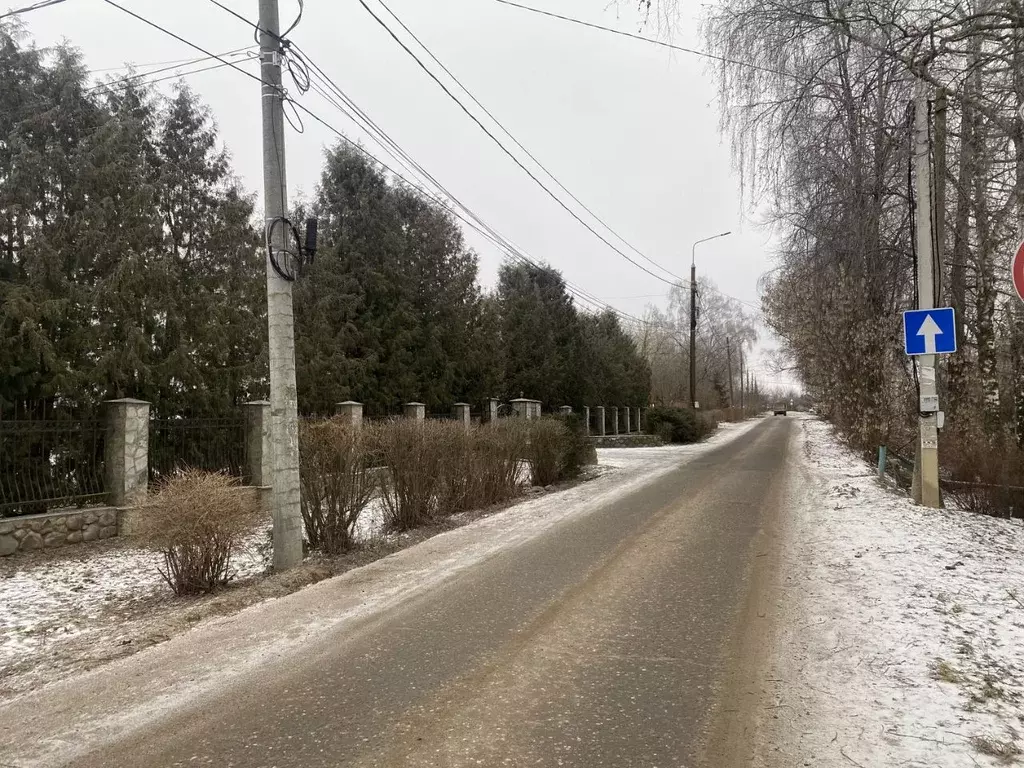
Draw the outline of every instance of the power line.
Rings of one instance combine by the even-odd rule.
[[[646,268],[612,243],[582,218],[545,184],[482,123],[422,61],[367,4],[364,0],[359,0],[360,4],[417,63],[420,67],[461,109],[474,123],[540,187],[578,222],[615,252],[645,273],[669,285],[674,285],[675,281],[666,279]],[[658,267],[667,272],[663,267]]]
[[[181,76],[194,74],[228,65],[229,62],[225,61],[225,57],[234,56],[252,50],[252,45],[219,54],[174,62],[167,66],[142,73],[134,74],[120,79],[105,83],[99,83],[84,90],[88,92],[100,89],[114,87],[136,80],[143,82],[145,78],[168,71],[181,69],[182,67],[191,66],[215,59],[221,61],[218,64],[204,68],[181,73]],[[152,83],[158,82],[180,76],[176,74],[165,78],[148,81]]]
[[[213,53],[154,22],[120,5],[112,0],[103,0],[108,4],[124,12],[142,22],[187,45],[203,53],[208,57],[218,59],[223,66],[227,66],[264,85],[262,77],[249,73],[235,64],[224,59],[218,54]],[[348,143],[371,158],[376,162],[380,162],[336,128],[328,123],[307,107],[290,99],[293,106],[306,114]],[[395,176],[404,180],[412,186],[416,186],[381,162],[382,166]],[[613,311],[618,312],[614,307],[608,307]],[[638,318],[631,318],[640,322]],[[460,203],[460,207],[465,207]]]
[[[403,149],[328,77],[318,65],[310,59],[309,64],[313,68],[315,77],[325,82],[336,95],[328,94],[318,82],[313,85],[313,90],[350,119],[412,175],[424,177],[445,197],[454,202],[458,209],[453,207],[421,185],[413,182],[384,163],[332,126],[326,126],[337,133],[339,137],[392,174],[420,192],[476,231],[514,261],[540,269],[544,268],[531,258],[518,246],[485,222]],[[645,322],[606,303],[563,278],[567,290],[583,302],[603,311],[610,311],[624,318],[637,322]],[[344,102],[344,106],[338,103],[339,98]]]
[[[132,82],[118,81],[107,84],[101,84],[88,89],[87,92],[105,89],[110,90],[119,88],[124,89],[132,85],[142,85],[149,86],[158,83],[170,80],[176,80],[189,76],[209,71],[223,68],[227,66],[232,66],[232,62],[222,62],[210,65],[196,69],[184,71],[153,79],[143,79]]]
[[[174,65],[188,65],[199,61],[194,56],[193,58],[183,59],[168,60],[157,62],[151,62],[139,64],[125,64],[117,66],[103,68],[91,69],[86,73],[92,75],[127,70],[136,67],[146,68],[147,67],[156,67]]]
[[[491,111],[479,101],[475,95],[470,91],[430,49],[394,12],[383,0],[376,0],[402,28],[461,89],[501,130],[521,150],[542,170],[552,179],[559,188],[618,239],[644,260],[678,280],[684,279],[650,259],[617,232],[573,193],[532,153],[513,135]]]
[[[102,0],[109,5],[121,11],[175,39],[204,54],[209,58],[219,59],[225,66],[229,66],[246,76],[264,85],[262,77],[255,75],[228,61],[218,54],[212,52],[188,40],[160,25],[120,5],[112,0]]]
[[[29,12],[56,5],[66,1],[67,0],[41,0],[43,1],[18,9],[9,11],[0,15],[0,20]]]
[[[492,241],[514,259],[531,265],[536,268],[544,268],[523,254],[520,249],[487,225],[475,214],[450,193],[438,184],[439,188],[469,214],[469,219],[436,198],[428,195],[448,211],[462,220],[486,237],[484,230],[488,230],[494,237]],[[112,0],[103,0],[108,4],[132,16],[142,22],[207,55],[220,61],[223,66],[227,66],[262,84],[266,82],[260,76],[254,75],[216,54],[125,8]],[[308,115],[354,148],[382,166],[386,170],[415,188],[419,187],[376,158],[361,146],[307,107],[293,100],[289,100],[295,108]],[[624,312],[595,298],[590,294],[577,288],[563,278],[567,287],[575,296],[599,309],[610,311],[620,317],[648,327],[659,327],[672,330],[671,326],[646,321]],[[322,73],[321,69],[311,62],[315,70]],[[479,222],[483,229],[475,225],[471,220]],[[419,168],[423,168],[413,160],[412,163]],[[401,151],[397,144],[392,141],[395,147]],[[434,179],[427,173],[428,178]]]
[[[305,66],[311,67],[324,85],[312,87],[318,94],[352,121],[412,175],[420,175],[441,191],[443,196],[455,202],[467,215],[462,214],[447,204],[440,198],[391,168],[341,132],[301,105],[291,100],[292,105],[300,108],[355,149],[377,163],[394,176],[415,188],[476,231],[514,260],[539,268],[544,268],[526,255],[524,251],[481,219],[404,150],[347,95],[308,54],[295,44],[288,42],[287,46]],[[645,325],[652,324],[621,310],[562,278],[570,292],[582,301],[602,311],[610,311],[623,318]],[[252,28],[259,29],[258,25],[224,6],[217,0],[210,0]],[[724,296],[758,310],[756,305],[720,292]],[[336,98],[324,93],[324,86],[335,93]],[[685,286],[690,281],[680,278],[679,283]],[[339,98],[344,105],[338,103]]]
[[[690,48],[604,26],[594,23],[518,3],[511,0],[494,0],[508,6],[564,21],[597,30],[606,32],[662,47],[721,62],[745,67],[756,70],[788,77],[795,77],[792,73],[714,54],[708,52]]]

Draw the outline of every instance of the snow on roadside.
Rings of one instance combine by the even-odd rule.
[[[79,547],[42,553],[38,556],[0,559],[0,654],[0,676],[8,665],[30,653],[43,653],[51,643],[96,630],[102,625],[117,622],[110,612],[122,615],[162,594],[167,594],[168,589],[159,571],[161,559],[159,554],[112,540],[95,547]],[[234,578],[241,579],[258,574],[267,567],[259,545],[268,535],[263,527],[246,541],[233,560]]]
[[[796,513],[783,572],[783,620],[767,682],[776,702],[762,715],[763,765],[942,766],[1000,765],[1014,760],[1024,745],[1024,689],[1024,524],[953,510],[936,511],[917,507],[903,494],[882,484],[864,461],[840,444],[826,423],[810,418],[800,419],[800,467],[795,476]]]

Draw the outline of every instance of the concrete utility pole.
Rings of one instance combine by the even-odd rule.
[[[739,351],[739,367],[740,389],[740,406],[741,410],[745,408],[744,368],[743,348],[741,344]]]
[[[726,343],[727,341],[727,358],[729,382],[729,405],[730,409],[734,407],[733,371],[732,367],[731,346],[731,338],[727,336]]]
[[[932,240],[933,224],[932,189],[929,140],[928,92],[926,83],[919,79],[916,84],[914,112],[914,158],[915,164],[918,309],[930,309],[935,307],[935,283],[936,255]],[[938,399],[936,379],[936,354],[917,355],[919,387],[920,387],[919,422],[920,433],[918,459],[920,481],[913,488],[915,501],[925,506],[936,508],[942,507],[939,483],[938,432],[937,425]]]
[[[691,285],[690,296],[690,350],[689,373],[689,391],[691,408],[697,409],[696,390],[696,338],[697,316],[697,296],[698,298],[695,264],[695,255],[696,245],[729,235],[731,231],[727,231],[695,241],[692,246],[691,253],[691,270],[690,281]]]
[[[284,119],[281,80],[281,51],[278,0],[259,0],[260,51],[265,214],[267,245],[267,301],[270,380],[272,471],[273,561],[275,570],[284,570],[300,564],[302,559],[302,523],[300,505],[298,431],[292,290],[291,281],[280,275],[271,260],[274,253],[280,266],[287,258],[289,228],[280,224],[287,216]]]
[[[696,357],[697,297],[697,290],[695,266],[695,260],[691,265],[690,318],[690,331],[689,382],[690,404],[691,408],[696,409],[698,405],[696,398]]]

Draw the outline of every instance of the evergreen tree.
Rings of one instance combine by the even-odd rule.
[[[420,400],[433,410],[446,408],[457,400],[477,401],[488,394],[484,389],[494,377],[481,371],[477,344],[483,318],[481,294],[476,284],[477,258],[467,247],[452,215],[410,188],[390,183],[380,168],[356,151],[339,145],[329,155],[313,209],[323,223],[324,247],[316,265],[296,289],[297,360],[300,407],[307,411],[329,412],[337,401],[352,398],[365,403],[372,410],[392,407],[401,402]]]

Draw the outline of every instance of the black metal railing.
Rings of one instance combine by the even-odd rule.
[[[208,471],[222,471],[237,477],[243,476],[246,458],[245,416],[240,415],[216,418],[155,418],[150,420],[149,441],[149,478],[151,485],[185,468],[190,468]]]
[[[56,509],[105,503],[104,470],[104,423],[95,419],[81,420],[65,416],[25,419],[23,415],[16,419],[0,419],[0,517],[42,513]]]

